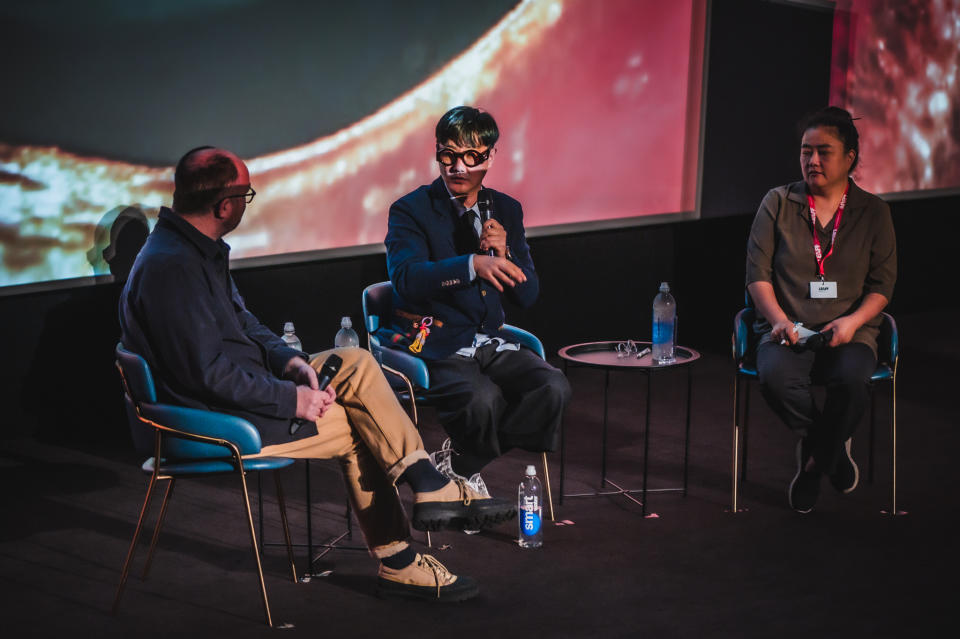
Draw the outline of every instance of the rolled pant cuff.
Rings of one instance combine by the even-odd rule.
[[[413,464],[423,459],[429,459],[429,454],[423,449],[419,449],[409,454],[397,462],[387,470],[386,474],[388,479],[391,483],[395,484],[400,476]]]
[[[395,541],[386,545],[375,547],[369,549],[370,555],[378,559],[381,559],[395,555],[406,549],[410,544],[406,541]]]

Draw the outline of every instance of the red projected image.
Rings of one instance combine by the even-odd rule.
[[[844,106],[856,117],[862,118],[857,124],[861,134],[861,154],[863,158],[857,177],[862,186],[871,192],[888,193],[934,189],[954,189],[960,187],[960,25],[960,0],[909,0],[893,3],[876,0],[839,0],[836,7],[830,103]]]
[[[528,228],[692,212],[695,207],[705,9],[705,1],[691,0],[665,3],[657,0],[525,0],[506,13],[494,26],[429,77],[352,124],[302,145],[246,159],[258,197],[248,210],[242,227],[228,237],[235,258],[261,257],[367,245],[383,246],[388,208],[395,199],[438,176],[432,131],[446,109],[462,103],[477,106],[494,114],[502,132],[495,163],[485,183],[522,201]],[[112,158],[85,157],[48,147],[0,145],[0,286],[91,275],[98,271],[89,258],[98,222],[118,207],[136,206],[153,223],[158,207],[172,200],[172,168],[137,165]]]

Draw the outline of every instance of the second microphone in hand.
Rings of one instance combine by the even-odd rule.
[[[480,215],[481,231],[481,236],[483,227],[492,217],[492,202],[490,194],[486,188],[480,190],[477,203]],[[491,248],[486,251],[486,255],[494,256],[495,254],[494,249]]]

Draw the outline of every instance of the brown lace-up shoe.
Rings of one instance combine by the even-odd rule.
[[[479,530],[497,525],[516,517],[516,505],[509,501],[490,497],[482,494],[458,477],[440,490],[416,494],[413,509],[412,525],[415,529],[423,531],[435,531],[443,529],[456,529]]]
[[[432,555],[422,555],[418,553],[415,560],[409,565],[399,570],[393,569],[381,564],[379,569],[377,595],[386,598],[400,598],[447,602],[463,601],[475,597],[479,592],[478,584],[471,577],[454,575]]]

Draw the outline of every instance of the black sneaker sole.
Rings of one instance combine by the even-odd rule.
[[[458,502],[426,502],[414,504],[411,524],[414,529],[421,531],[437,531],[449,529],[462,530],[481,530],[495,526],[515,518],[517,511],[515,506],[502,500],[486,499],[473,501],[469,506]]]
[[[395,582],[379,577],[376,593],[378,597],[388,599],[388,598],[437,602],[457,602],[471,599],[479,595],[479,587],[476,581],[469,577],[458,576],[457,580],[452,584],[440,588],[439,593],[435,586],[419,586]]]

